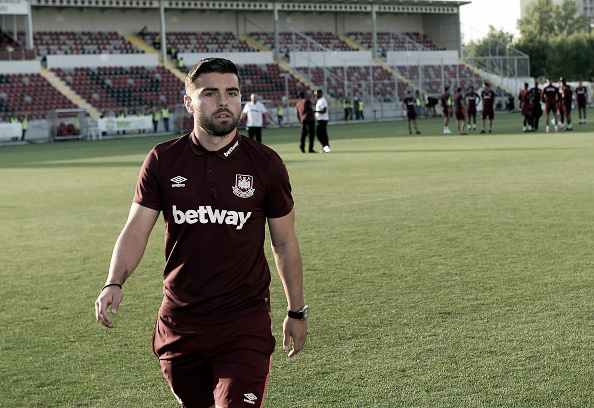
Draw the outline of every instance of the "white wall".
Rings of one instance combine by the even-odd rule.
[[[47,61],[47,68],[50,69],[58,68],[89,67],[118,66],[118,67],[139,66],[155,67],[159,65],[158,54],[99,54],[95,55],[49,55],[46,57]]]
[[[408,52],[387,52],[387,65],[399,65],[403,66],[414,65],[430,65],[453,64],[459,64],[459,53],[456,51],[412,51]]]
[[[0,74],[8,74],[29,73],[33,73],[37,74],[41,72],[40,62],[36,60],[27,60],[23,61],[0,61]]]
[[[185,66],[192,66],[204,58],[220,57],[232,60],[234,63],[242,65],[245,64],[273,64],[273,52],[244,52],[242,53],[178,53],[183,58]]]

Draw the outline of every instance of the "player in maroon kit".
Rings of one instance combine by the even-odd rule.
[[[422,133],[418,130],[417,125],[416,102],[414,97],[412,91],[408,91],[407,96],[402,102],[401,104],[404,109],[406,109],[406,114],[408,126],[409,134],[412,134],[411,123],[413,123],[415,128],[416,134]]]
[[[495,116],[494,109],[496,96],[494,92],[490,87],[490,83],[484,83],[484,88],[481,94],[481,98],[483,102],[482,117],[482,128],[481,133],[484,134],[485,130],[486,118],[489,118],[489,127],[488,132],[491,133],[493,121]]]
[[[528,131],[532,131],[531,121],[532,123],[532,115],[533,107],[531,103],[530,93],[528,88],[530,84],[526,83],[524,85],[524,89],[520,91],[518,99],[519,99],[521,112],[524,118],[523,123],[523,132],[526,132],[528,127]]]
[[[469,92],[465,95],[465,99],[467,103],[468,123],[468,130],[471,131],[471,120],[472,122],[472,130],[476,130],[476,123],[477,107],[480,101],[480,96],[474,91],[474,87],[470,86]]]
[[[538,131],[540,117],[542,116],[541,97],[541,92],[537,79],[534,82],[534,87],[529,90],[529,96],[530,102],[533,108],[532,113],[532,123],[531,121],[533,131]]]
[[[560,80],[560,95],[561,109],[564,114],[567,125],[566,130],[571,131],[572,129],[572,123],[571,112],[572,108],[573,96],[571,87],[567,83],[563,76]]]
[[[441,105],[444,116],[444,129],[443,134],[450,134],[451,132],[449,129],[449,121],[451,114],[450,104],[451,97],[449,91],[449,86],[444,86],[444,93],[440,97]]]
[[[579,117],[579,124],[586,124],[586,109],[588,92],[587,88],[583,86],[582,81],[578,81],[578,86],[575,90],[575,102],[578,109]]]
[[[546,127],[546,131],[548,134],[550,130],[549,125],[549,115],[552,111],[553,115],[553,121],[555,128],[555,132],[559,131],[558,130],[559,116],[557,108],[558,88],[554,86],[549,78],[546,79],[547,82],[541,93],[541,97],[545,104],[545,113]]]
[[[288,302],[288,312],[283,326],[284,348],[292,356],[303,348],[307,333],[307,307],[304,302],[302,262],[294,227],[294,210],[288,174],[280,157],[271,149],[238,133],[237,127],[241,113],[241,82],[236,65],[222,58],[210,58],[197,63],[186,76],[185,108],[194,118],[194,127],[191,133],[158,145],[152,149],[142,166],[129,218],[115,245],[107,281],[95,304],[97,320],[106,327],[114,327],[108,310],[116,314],[123,298],[122,287],[142,258],[150,234],[161,211],[165,224],[165,244],[166,262],[163,274],[164,296],[153,335],[153,349],[159,360],[163,374],[183,407],[211,408],[262,407],[275,343],[270,324],[270,272],[264,252],[265,224],[269,227],[272,249]]]
[[[466,107],[464,99],[464,95],[462,93],[462,88],[458,88],[454,97],[454,103],[456,119],[456,124],[458,131],[460,135],[466,135],[465,129],[467,121],[466,112]]]

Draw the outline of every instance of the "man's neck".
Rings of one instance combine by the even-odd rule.
[[[202,147],[209,151],[217,151],[231,142],[234,138],[236,134],[236,130],[234,130],[230,133],[224,136],[213,136],[205,132],[201,129],[194,129],[194,135],[197,140]]]

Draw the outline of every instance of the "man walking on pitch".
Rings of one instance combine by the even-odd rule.
[[[412,91],[408,91],[407,96],[401,103],[402,107],[406,110],[406,114],[408,126],[409,134],[412,135],[411,122],[413,123],[416,134],[421,134],[417,127],[417,121],[416,102],[413,96]]]
[[[494,109],[496,96],[494,92],[490,87],[490,83],[484,83],[484,88],[481,94],[481,98],[483,102],[482,117],[482,127],[481,134],[485,133],[486,118],[490,119],[489,120],[489,125],[488,132],[491,133],[493,121],[495,116]]]
[[[314,147],[315,129],[315,118],[314,113],[310,99],[306,97],[304,91],[299,93],[300,100],[296,103],[295,107],[296,115],[301,123],[301,127],[300,148],[303,153],[305,153],[305,141],[308,136],[309,139],[309,145],[308,153],[315,153]]]
[[[567,84],[566,80],[562,77],[560,80],[560,95],[561,109],[564,114],[567,125],[566,130],[571,131],[572,129],[572,120],[571,116],[573,97],[571,86]]]
[[[237,128],[241,112],[241,82],[237,68],[231,61],[219,58],[201,60],[186,76],[184,105],[194,119],[194,127],[191,133],[158,145],[150,152],[142,166],[129,218],[115,245],[107,281],[95,304],[97,320],[106,327],[114,327],[108,308],[115,315],[123,299],[122,287],[142,258],[151,231],[161,211],[165,222],[165,240],[166,263],[163,275],[164,294],[153,336],[153,349],[159,360],[163,374],[181,405],[186,408],[241,407],[262,407],[275,343],[270,324],[270,273],[263,249],[265,223],[269,227],[272,249],[288,302],[288,314],[284,323],[284,348],[292,356],[303,348],[307,332],[307,307],[304,302],[302,262],[294,227],[294,211],[288,174],[280,157],[269,148],[239,134]]]

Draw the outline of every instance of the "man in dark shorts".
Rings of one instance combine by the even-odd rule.
[[[413,95],[412,91],[408,91],[407,96],[401,103],[402,107],[406,110],[406,114],[408,126],[409,134],[412,134],[411,123],[413,123],[416,134],[422,133],[418,130],[417,125],[416,101]]]
[[[531,122],[532,126],[532,131],[538,131],[540,117],[542,116],[541,97],[541,91],[539,87],[539,83],[536,79],[534,82],[534,87],[529,90],[529,98],[533,109],[532,110]]]
[[[572,121],[571,114],[573,98],[573,93],[570,85],[567,84],[566,80],[562,77],[560,80],[560,95],[561,109],[564,115],[567,125],[566,130],[571,131],[572,129]],[[563,124],[563,121],[560,123]]]
[[[444,116],[444,127],[443,134],[450,134],[451,132],[449,128],[449,121],[451,114],[450,103],[451,97],[449,91],[449,86],[445,86],[444,93],[440,96],[440,100],[442,109]]]
[[[482,117],[482,128],[481,133],[484,134],[485,130],[486,118],[490,119],[489,120],[489,127],[488,132],[491,133],[492,129],[493,120],[495,116],[494,109],[496,96],[494,92],[490,87],[490,83],[484,83],[484,88],[481,94],[481,98],[483,102]]]
[[[549,77],[546,80],[546,85],[543,89],[541,93],[541,97],[545,104],[545,113],[546,127],[546,131],[548,134],[550,130],[549,125],[549,116],[552,111],[553,115],[553,121],[556,133],[558,130],[559,116],[557,106],[558,92],[558,88],[554,86]]]
[[[115,245],[107,281],[95,304],[97,320],[106,327],[114,327],[107,309],[116,314],[123,298],[121,287],[140,261],[160,211],[164,217],[166,263],[163,276],[164,296],[153,334],[153,350],[158,357],[163,373],[180,404],[185,408],[240,407],[262,407],[275,341],[270,328],[270,272],[264,253],[265,223],[269,226],[272,250],[288,301],[288,310],[283,329],[285,348],[291,356],[303,349],[307,331],[307,307],[304,302],[302,262],[294,227],[294,210],[288,174],[280,157],[271,149],[238,133],[237,128],[241,112],[241,83],[236,64],[221,58],[210,58],[201,61],[192,68],[186,78],[185,108],[194,117],[194,127],[191,133],[158,145],[151,150],[142,166],[129,218]]]
[[[315,131],[315,121],[314,110],[310,99],[305,97],[305,92],[300,92],[299,96],[300,100],[296,103],[295,108],[296,114],[301,123],[301,127],[300,148],[303,153],[305,153],[305,141],[308,136],[309,138],[309,153],[315,153],[314,147]]]
[[[531,125],[533,107],[531,104],[531,98],[529,98],[530,94],[529,89],[529,83],[524,83],[524,89],[521,90],[518,97],[520,105],[521,113],[523,117],[523,132],[529,131],[533,130]]]
[[[578,81],[578,86],[575,90],[575,102],[578,109],[579,119],[579,124],[586,124],[586,111],[588,91],[586,87],[584,87],[582,81]]]
[[[469,92],[465,95],[465,99],[467,104],[468,122],[468,130],[471,131],[471,120],[472,122],[472,130],[476,130],[476,123],[477,107],[480,100],[480,96],[474,91],[474,87],[470,86]]]
[[[466,119],[466,108],[464,99],[464,95],[462,93],[462,88],[458,88],[456,94],[454,98],[454,103],[456,119],[456,124],[458,131],[460,135],[466,135],[465,129],[467,117]]]

